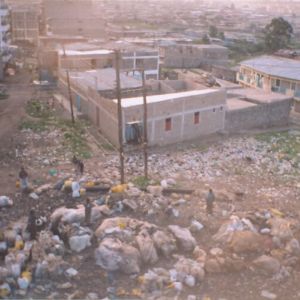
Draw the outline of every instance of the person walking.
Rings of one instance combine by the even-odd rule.
[[[87,198],[84,207],[85,205],[85,223],[88,227],[91,223],[91,218],[92,208],[92,204],[90,198]]]
[[[23,166],[22,166],[20,171],[19,173],[19,177],[21,185],[21,187],[22,191],[26,191],[28,188],[28,174]]]
[[[213,191],[212,188],[209,188],[209,190],[206,196],[206,210],[208,215],[212,215],[213,213],[214,204],[215,200],[215,196]]]

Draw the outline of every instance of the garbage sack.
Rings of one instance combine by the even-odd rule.
[[[182,256],[179,256],[179,258],[174,267],[177,272],[177,280],[183,282],[184,282],[187,276],[192,276],[195,280],[195,284],[196,282],[200,282],[204,279],[205,273],[205,272],[201,264],[201,263],[198,262],[191,259],[186,258]],[[191,283],[192,279],[190,277],[189,283]]]
[[[63,207],[61,207],[55,210],[50,217],[51,222],[57,222],[58,219],[62,219],[60,220],[64,223],[72,224],[73,223],[80,223],[84,222],[85,216],[85,210],[83,204],[76,209],[70,208],[70,209]]]
[[[4,284],[0,284],[0,298],[4,298],[8,297],[11,293],[11,289],[8,283],[2,283]]]
[[[160,252],[166,257],[170,257],[171,254],[177,250],[176,241],[173,237],[173,236],[162,231],[156,231],[152,236],[156,249]]]
[[[0,196],[0,208],[11,207],[13,204],[13,200],[6,196]]]
[[[91,236],[87,234],[86,235],[78,236],[73,236],[69,238],[69,243],[71,250],[76,252],[78,253],[82,251],[88,247],[91,246]]]
[[[73,198],[77,198],[80,197],[80,186],[78,182],[72,182],[72,196]]]
[[[252,252],[259,252],[263,250],[264,244],[264,237],[254,232],[250,231],[235,231],[237,232],[233,232],[233,233],[229,246],[235,253]]]
[[[95,232],[95,236],[99,239],[101,239],[105,237],[111,230],[113,228],[118,228],[121,230],[126,228],[128,222],[128,218],[118,217],[114,218],[105,219],[101,224],[96,230]]]
[[[9,276],[9,272],[7,268],[1,267],[0,268],[0,282],[2,282]]]
[[[253,264],[261,271],[266,275],[275,274],[279,272],[281,267],[280,263],[277,259],[270,256],[264,255],[260,256],[260,257],[253,261]]]
[[[221,225],[221,226],[218,231],[213,237],[214,240],[221,243],[228,243],[232,240],[233,232],[238,231],[248,230],[256,232],[256,230],[250,220],[246,219],[240,220],[240,218],[236,216],[231,216],[229,221]]]
[[[106,270],[111,271],[120,271],[126,274],[135,274],[140,272],[141,258],[138,250],[132,246],[126,244],[117,239],[111,238],[105,238],[100,244],[98,248],[95,250],[96,264]]]
[[[114,193],[121,193],[125,192],[128,187],[128,185],[126,184],[122,184],[114,186],[111,188],[111,192]]]
[[[290,227],[290,223],[288,220],[281,218],[280,218],[274,217],[276,218],[271,218],[271,219],[267,221],[267,223],[271,228],[271,235],[275,237],[278,237],[281,241],[285,241],[289,240],[293,238],[293,234],[291,229]]]
[[[147,231],[144,230],[137,235],[136,240],[141,254],[141,258],[144,263],[147,264],[155,264],[158,260],[158,256],[155,248],[154,243]]]
[[[196,241],[194,237],[192,235],[189,229],[180,227],[181,226],[175,225],[169,225],[168,228],[174,236],[178,243],[181,248],[185,251],[193,251],[196,246]]]

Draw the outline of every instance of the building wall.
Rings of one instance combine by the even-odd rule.
[[[83,86],[75,85],[77,86],[71,85],[72,97],[73,101],[73,105],[99,129],[108,139],[112,144],[118,145],[118,131],[117,110],[117,105],[113,101],[106,99],[102,97],[95,91],[90,88]],[[64,74],[60,72],[59,77],[58,86],[60,91],[66,99],[69,99],[66,78]],[[78,98],[80,98],[80,107],[77,106],[78,102],[77,101]]]
[[[188,96],[182,98],[166,101],[154,103],[150,103],[147,105],[148,113],[148,135],[149,145],[161,145],[174,143],[192,139],[220,131],[224,130],[226,100],[226,92],[222,90],[218,90],[206,93],[202,95]],[[143,105],[124,108],[124,128],[127,122],[142,121],[143,111]],[[172,129],[167,132],[165,127],[167,118],[171,118],[172,122]],[[194,124],[194,114],[199,112],[200,120],[199,124]]]
[[[208,67],[214,65],[220,65],[225,66],[228,62],[228,49],[224,47],[209,47],[201,48],[200,46],[190,45],[178,45],[174,46],[169,46],[165,48],[164,53],[164,66],[171,68],[203,68]]]
[[[288,100],[280,101],[268,104],[259,105],[238,110],[226,111],[225,130],[229,132],[236,132],[258,128],[266,128],[274,126],[283,126],[288,124],[290,111],[291,109],[292,99]]]
[[[39,32],[39,24],[37,12],[34,10],[27,10],[15,8],[13,8],[11,12],[12,35],[13,42],[14,41],[28,41],[34,44],[37,44],[38,40]]]

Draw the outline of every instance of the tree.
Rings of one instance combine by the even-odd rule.
[[[281,17],[277,18],[273,18],[270,24],[266,25],[265,30],[265,35],[264,39],[265,39],[266,48],[271,51],[275,51],[279,49],[284,48],[288,45],[291,39],[293,32],[293,28],[290,23]]]
[[[216,26],[212,25],[210,25],[209,28],[209,33],[210,37],[216,38],[218,35],[218,30]]]
[[[207,34],[205,34],[202,38],[202,43],[205,44],[210,44],[210,42],[209,38]]]
[[[225,36],[224,32],[219,32],[219,34],[218,35],[220,39],[224,41],[225,40]]]

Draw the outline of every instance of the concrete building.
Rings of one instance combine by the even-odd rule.
[[[226,94],[224,90],[207,89],[205,90],[196,90],[169,94],[148,96],[147,98],[148,118],[148,142],[150,146],[169,144],[197,138],[201,136],[223,131],[225,124],[226,98]],[[124,139],[129,144],[131,135],[126,133],[132,128],[132,132],[136,125],[142,126],[143,114],[143,97],[137,97],[135,98],[127,98],[122,100]],[[118,103],[115,99],[113,103]]]
[[[300,61],[291,59],[272,56],[262,56],[256,58],[244,61],[240,63],[240,69],[237,75],[237,80],[241,86],[258,88],[268,92],[275,92],[300,98]]]
[[[134,70],[136,71],[134,75],[139,78],[141,78],[140,70],[144,68],[146,79],[159,79],[160,57],[158,49],[142,46],[132,43],[121,40],[118,41],[102,44],[103,49],[118,50],[121,52],[122,59],[121,64],[121,69],[125,71],[131,72]]]
[[[216,65],[226,66],[228,62],[228,50],[226,47],[215,45],[197,45],[191,44],[185,45],[177,44],[177,45],[162,47],[160,48],[163,61],[163,66],[169,68],[211,68],[211,66]]]
[[[2,59],[3,65],[4,65],[10,60],[11,56],[11,55],[9,51],[9,47],[11,42],[10,23],[9,14],[9,9],[7,5],[4,0],[1,0],[0,3],[0,51]]]
[[[38,41],[39,31],[39,18],[38,16],[39,12],[37,7],[27,6],[13,6],[11,9],[11,21],[12,39],[14,42],[27,41],[37,46]]]
[[[89,0],[43,0],[43,12],[42,17],[45,28],[45,32],[61,35],[82,36],[93,38],[100,38],[105,36],[104,20],[100,11],[95,8],[95,1]]]

